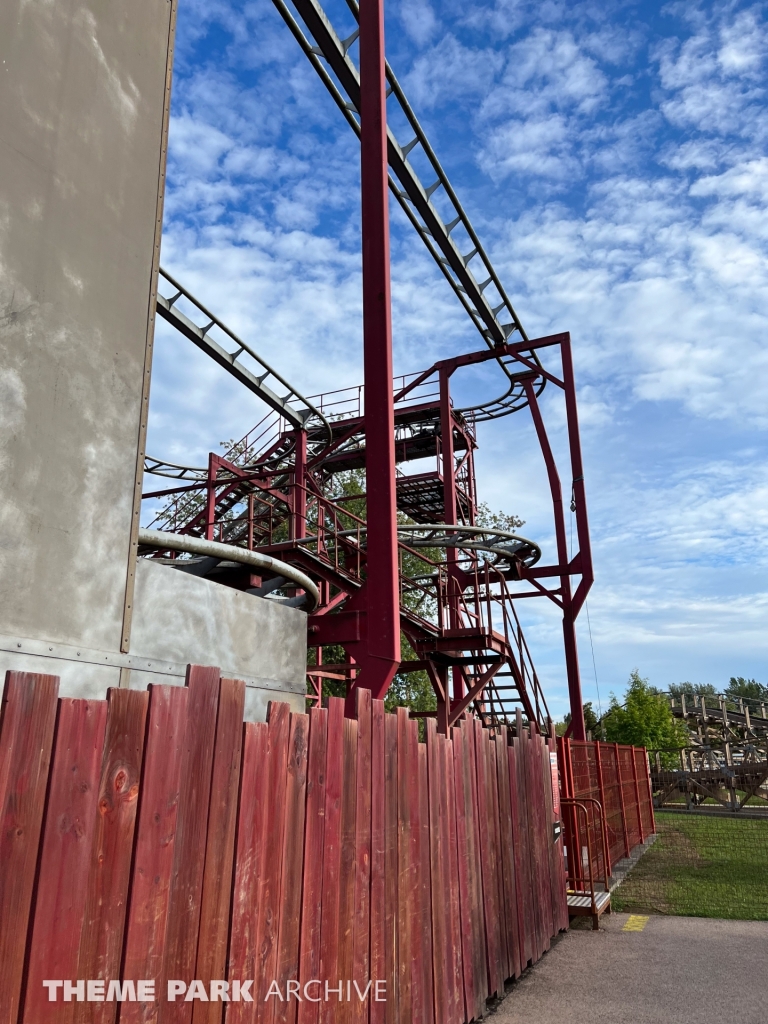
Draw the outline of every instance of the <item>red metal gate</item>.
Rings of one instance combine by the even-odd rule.
[[[559,764],[562,777],[561,785],[564,796],[575,800],[590,799],[598,801],[602,807],[607,836],[609,872],[618,861],[629,855],[637,845],[644,842],[655,830],[651,787],[647,754],[644,748],[601,742],[574,741],[561,738],[558,742]],[[595,875],[601,874],[602,866],[594,865]]]

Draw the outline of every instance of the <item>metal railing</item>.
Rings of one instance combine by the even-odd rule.
[[[577,893],[590,894],[592,901],[592,912],[595,916],[599,911],[595,901],[597,892],[609,890],[611,871],[605,822],[602,806],[598,800],[587,797],[571,798],[565,797],[560,800],[565,836],[566,862],[566,878],[569,889]]]

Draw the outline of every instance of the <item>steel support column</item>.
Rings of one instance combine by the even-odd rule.
[[[295,454],[292,494],[291,533],[292,539],[300,539],[306,536],[307,495],[306,484],[307,446],[307,433],[304,429],[297,432]]]
[[[218,471],[218,461],[214,453],[209,454],[208,472],[206,494],[206,513],[205,534],[206,540],[214,540],[214,530],[216,499],[216,489],[215,485]]]
[[[444,522],[449,525],[456,525],[456,488],[452,410],[450,396],[450,377],[454,369],[449,366],[441,366],[439,374],[440,388],[440,411],[441,443],[444,507]],[[448,547],[446,551],[446,559],[449,584],[449,628],[458,629],[460,625],[459,605],[461,589],[457,573],[458,561],[456,548]],[[464,677],[459,666],[454,666],[452,672],[452,696],[454,701],[460,701],[465,695]]]
[[[354,716],[356,687],[370,688],[373,698],[383,698],[400,662],[400,633],[396,520],[393,376],[389,250],[388,183],[383,0],[361,0],[359,17],[363,308],[367,519],[367,578],[365,588],[367,620],[367,646],[356,681],[347,694],[347,715]]]
[[[546,431],[533,384],[534,374],[524,384],[533,421],[544,459],[548,477],[553,505],[558,564],[561,570],[560,586],[563,615],[562,622],[565,658],[571,710],[571,721],[567,735],[576,740],[586,740],[577,647],[575,621],[579,606],[575,604],[571,591],[566,526],[560,477]]]

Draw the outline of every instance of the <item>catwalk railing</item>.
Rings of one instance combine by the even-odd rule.
[[[588,826],[593,854],[592,870],[595,877],[609,877],[615,864],[655,832],[654,811],[647,753],[645,748],[601,742],[579,742],[560,738],[557,743],[562,795],[571,800],[586,801],[588,808]],[[566,846],[583,858],[586,842],[569,837],[569,816],[565,814]],[[593,812],[590,800],[599,803],[602,812]],[[607,866],[604,862],[603,849],[607,849]],[[574,864],[569,863],[569,874],[574,870]]]
[[[554,828],[558,802],[553,744],[518,722],[517,735],[465,719],[445,737],[428,720],[425,744],[405,709],[385,715],[383,704],[359,690],[356,719],[344,719],[342,699],[300,715],[282,703],[271,703],[268,723],[243,723],[244,683],[220,678],[218,669],[190,667],[186,686],[152,686],[149,690],[111,689],[107,700],[57,699],[57,677],[18,673],[6,675],[0,745],[0,1022],[130,1024],[136,1021],[325,1023],[463,1022],[483,1015],[487,1000],[547,950],[552,936],[568,925],[562,843]],[[146,1002],[129,1000],[139,982],[154,982],[154,996],[143,985]],[[226,980],[231,1002],[212,1000]],[[168,1001],[169,981],[179,995]]]

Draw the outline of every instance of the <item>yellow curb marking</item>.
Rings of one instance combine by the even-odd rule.
[[[649,920],[649,916],[637,915],[630,915],[622,929],[624,932],[632,931],[639,932],[644,929]]]

